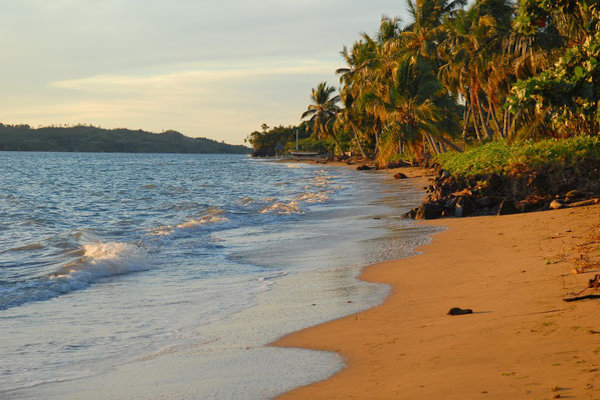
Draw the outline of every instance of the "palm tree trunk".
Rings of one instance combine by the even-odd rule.
[[[472,112],[472,118],[473,124],[477,139],[479,142],[483,142],[483,140],[479,127],[478,123],[478,119],[474,110]],[[473,104],[472,103],[472,108],[475,107],[477,107]]]
[[[497,130],[498,134],[502,137],[502,130],[500,127],[499,121],[497,119],[494,107],[492,102],[490,100],[489,103],[489,112],[492,117],[492,121],[493,121]]]
[[[424,135],[426,138],[428,143],[431,148],[433,153],[436,153],[433,155],[438,155],[441,153],[435,144],[434,140],[429,133],[425,133]]]
[[[508,134],[508,130],[510,118],[510,114],[508,110],[504,110],[503,113],[503,127],[502,136],[505,140],[506,139]]]
[[[462,153],[463,151],[462,149],[453,143],[449,140],[441,136],[440,141],[444,143],[456,151]]]
[[[486,123],[485,118],[483,114],[481,104],[478,97],[476,95],[475,100],[477,103],[477,108],[476,106],[481,122],[482,128],[488,139],[493,139],[493,133],[491,133]]]
[[[462,134],[463,140],[465,140],[466,142],[467,136],[468,123],[471,115],[472,109],[470,102],[467,102],[465,110],[463,117],[463,127]]]
[[[362,156],[366,161],[367,157],[361,144],[359,139],[356,127],[352,124],[353,134],[354,132],[354,137],[356,141]]]
[[[344,153],[340,143],[339,142],[336,136],[332,131],[330,134],[337,146],[340,152],[340,155],[343,156],[344,156]]]
[[[518,115],[512,116],[513,115],[509,115],[509,127],[507,133],[507,137],[511,137],[509,136],[514,132],[515,128],[515,125]]]

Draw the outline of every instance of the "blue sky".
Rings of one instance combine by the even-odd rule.
[[[245,135],[265,122],[270,125],[296,124],[309,102],[310,89],[323,79],[338,86],[333,70],[344,65],[339,53],[344,44],[349,45],[364,31],[371,33],[376,30],[382,15],[406,17],[404,1],[362,0],[210,0],[0,0],[0,47],[2,54],[0,81],[0,122],[37,125],[89,123],[109,128],[124,127],[157,131],[176,129],[190,136],[202,136],[231,143],[242,143]]]

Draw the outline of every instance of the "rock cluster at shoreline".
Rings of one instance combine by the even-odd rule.
[[[582,163],[576,167],[549,168],[541,171],[520,171],[507,175],[491,174],[468,177],[457,177],[444,170],[438,170],[430,185],[426,187],[427,196],[423,203],[405,214],[404,218],[421,219],[435,219],[443,217],[459,217],[485,215],[503,215],[593,204],[597,202],[596,198],[600,193],[600,161],[595,160]]]

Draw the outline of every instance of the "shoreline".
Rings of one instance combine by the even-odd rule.
[[[582,253],[581,242],[600,242],[598,231],[599,205],[579,208],[495,217],[491,216],[427,221],[428,225],[444,226],[448,229],[433,236],[433,242],[418,249],[422,254],[406,259],[380,263],[364,268],[359,279],[369,282],[388,283],[392,291],[383,304],[359,313],[289,334],[270,344],[279,347],[295,347],[333,352],[344,356],[346,367],[329,379],[295,389],[279,397],[284,399],[307,398],[432,398],[458,399],[471,398],[556,398],[573,396],[591,398],[600,394],[600,345],[600,324],[593,317],[600,303],[594,300],[566,304],[562,299],[586,287],[597,268],[582,274],[571,273],[574,258],[593,258],[600,246]],[[451,307],[472,308],[475,314],[460,316],[445,315]]]
[[[344,367],[342,360],[337,354],[268,347],[268,343],[288,333],[360,311],[381,303],[387,294],[387,287],[365,283],[357,279],[362,267],[377,260],[396,258],[403,253],[387,223],[403,230],[413,225],[406,221],[394,221],[387,216],[400,214],[391,210],[399,206],[413,206],[421,192],[409,182],[397,183],[389,176],[378,174],[361,174],[332,165],[326,172],[320,167],[308,166],[320,175],[331,176],[333,185],[343,182],[342,189],[356,180],[356,188],[343,195],[331,197],[342,204],[335,204],[326,227],[314,224],[325,216],[319,212],[303,223],[312,228],[306,237],[314,237],[316,233],[328,238],[344,232],[343,238],[329,242],[324,251],[330,259],[324,259],[317,242],[315,254],[305,253],[307,265],[320,266],[313,270],[295,270],[283,259],[269,261],[275,265],[288,265],[289,272],[260,277],[261,287],[247,308],[208,325],[194,325],[184,331],[189,341],[157,348],[105,370],[71,378],[65,375],[30,387],[18,387],[4,393],[9,398],[73,399],[83,397],[92,399],[124,397],[129,394],[151,399],[160,396],[234,398],[268,398],[331,375]],[[285,367],[293,362],[302,372],[289,373]],[[418,232],[412,238],[419,243],[425,235]],[[294,263],[300,265],[303,261],[293,254]],[[80,295],[92,295],[94,291],[82,291]],[[40,306],[52,307],[50,302]]]

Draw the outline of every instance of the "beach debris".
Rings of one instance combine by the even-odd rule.
[[[560,199],[555,199],[550,203],[549,208],[554,209],[560,209],[565,208],[566,204],[565,204],[564,200]]]
[[[566,302],[571,302],[584,300],[591,299],[596,299],[600,298],[600,295],[591,294],[589,295],[575,297],[562,299]]]
[[[583,192],[576,190],[572,190],[568,192],[567,192],[565,198],[566,196],[565,201],[568,203],[572,203],[574,200],[579,199],[585,197],[585,195]]]
[[[363,165],[358,166],[357,169],[359,171],[363,171],[370,170],[374,169],[374,167],[366,165],[363,164]]]
[[[596,198],[591,199],[587,200],[572,203],[567,205],[567,207],[571,208],[576,207],[586,206],[598,204],[600,201],[600,199]]]
[[[552,209],[570,208],[586,206],[594,205],[599,203],[600,199],[596,198],[581,201],[573,202],[568,198],[564,200],[560,199],[555,199],[550,203],[549,208]]]
[[[588,288],[594,288],[596,289],[600,287],[600,275],[598,274],[596,274],[593,279],[590,279],[588,283]]]
[[[457,307],[452,307],[447,313],[447,315],[451,315],[454,316],[459,315],[472,314],[474,310],[470,309],[464,309]]]
[[[401,172],[399,172],[394,175],[395,180],[396,179],[407,179],[408,177],[408,176]]]

